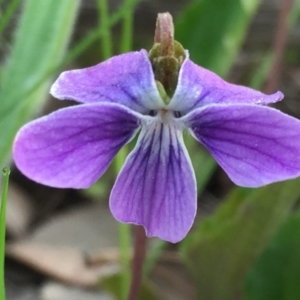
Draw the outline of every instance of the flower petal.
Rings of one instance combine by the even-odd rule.
[[[17,166],[25,175],[33,180],[43,184],[55,187],[70,188],[87,188],[97,180],[107,169],[113,158],[120,148],[130,140],[139,126],[139,120],[138,115],[119,105],[113,104],[85,104],[62,109],[51,114],[31,122],[21,128],[16,137],[13,152],[15,162]]]
[[[241,186],[250,187],[257,187],[274,182],[295,178],[300,175],[300,121],[281,112],[273,108],[255,105],[239,104],[234,105],[212,105],[195,111],[184,117],[188,125],[191,129],[197,140],[204,144],[234,183]]]
[[[157,89],[151,64],[146,51],[142,50],[139,52],[132,52],[113,57],[95,66],[83,69],[63,72],[52,86],[50,93],[55,97],[62,100],[73,100],[84,103],[108,102],[120,104],[139,112],[145,112],[148,110],[158,109],[164,106],[164,104]]]
[[[280,91],[271,95],[267,95],[247,87],[228,83],[214,73],[195,64],[187,58],[183,64],[180,72],[177,87],[174,95],[170,103],[170,108],[179,111],[186,113],[194,109],[211,104],[237,104],[241,103],[250,104],[267,104],[276,102],[282,100],[284,96]]]
[[[128,157],[121,171],[113,188],[110,199],[110,207],[113,214],[116,219],[122,222],[143,225],[145,229],[148,237],[157,236],[162,239],[175,243],[183,239],[191,227],[196,213],[196,188],[194,172],[191,165],[189,157],[182,139],[182,133],[180,129],[176,128],[175,122],[172,124],[164,124],[158,121],[147,124],[143,124],[142,130],[135,148]]]

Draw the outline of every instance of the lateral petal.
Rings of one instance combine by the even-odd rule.
[[[255,105],[239,104],[233,105],[213,105],[193,111],[184,118],[196,139],[206,147],[235,184],[247,187],[257,187],[276,182],[294,178],[300,175],[300,121],[277,110],[269,107]]]
[[[165,106],[157,89],[151,64],[146,51],[142,50],[138,52],[132,52],[115,56],[95,66],[88,68],[63,72],[52,86],[50,93],[55,97],[62,100],[72,100],[84,103],[96,103],[107,102],[120,104],[139,112],[143,113],[149,110],[155,110]]]
[[[113,214],[116,219],[122,222],[143,225],[146,231],[148,237],[156,236],[160,238],[174,243],[183,239],[191,227],[193,223],[196,211],[196,188],[194,172],[191,165],[189,157],[182,139],[182,133],[181,129],[177,127],[175,123],[167,124],[157,121],[147,124],[143,124],[142,129],[136,147],[129,155],[119,175],[111,193],[110,200],[110,207]]]
[[[182,112],[187,113],[194,109],[202,107],[206,105],[215,104],[237,104],[241,103],[250,104],[270,104],[282,100],[284,96],[281,92],[277,92],[271,95],[267,95],[261,92],[242,86],[228,83],[214,73],[193,63],[190,59],[187,58],[182,65],[179,76],[177,87],[174,95],[170,103],[170,108]]]
[[[122,106],[110,103],[106,104],[84,104],[62,109],[55,112],[49,115],[38,119],[27,124],[20,129],[15,139],[13,151],[14,161],[22,173],[36,182],[55,187],[66,188],[87,188],[97,180],[106,170],[119,149],[131,139],[140,125],[138,114],[134,113]]]

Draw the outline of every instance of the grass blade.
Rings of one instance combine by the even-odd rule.
[[[6,211],[7,197],[9,180],[10,170],[9,168],[4,168],[3,171],[4,178],[3,182],[2,193],[1,203],[0,214],[0,299],[6,300],[5,299],[5,289],[4,270],[5,247],[5,243],[6,221]]]

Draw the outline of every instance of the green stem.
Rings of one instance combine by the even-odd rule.
[[[130,276],[130,270],[131,248],[131,236],[130,226],[127,224],[119,223],[118,227],[119,231],[119,236],[120,258],[120,262],[122,267],[121,276],[121,299],[125,300],[127,296],[130,284],[131,277]]]
[[[129,289],[131,279],[130,274],[130,268],[131,246],[131,235],[130,226],[125,224],[119,223],[119,232],[120,254],[120,258],[123,269],[121,280],[121,285],[122,299],[125,300],[127,297]],[[124,0],[124,7],[122,11],[123,13],[122,35],[120,52],[122,53],[130,51],[132,46],[132,26],[133,22],[132,20],[133,16],[134,4],[138,2],[135,0]],[[127,155],[126,147],[124,147],[118,154],[116,158],[116,173],[118,174],[120,170],[123,165]]]
[[[101,33],[104,29],[104,33],[100,34],[102,35],[102,40],[101,42],[103,59],[104,61],[112,56],[112,41],[111,32],[109,24],[109,16],[108,9],[107,0],[97,0],[100,19],[99,26],[99,33]]]
[[[127,52],[131,50],[132,50],[132,43],[133,23],[133,11],[134,13],[133,5],[135,1],[133,0],[124,0],[124,5],[126,8],[126,10],[124,10],[124,14],[122,28],[122,35],[120,52],[123,53]]]
[[[4,269],[5,247],[5,243],[6,223],[6,207],[7,201],[8,185],[9,181],[10,169],[8,168],[4,168],[3,170],[4,178],[2,192],[1,204],[0,213],[0,299],[1,299],[5,300],[5,288]]]
[[[120,299],[125,300],[127,296],[130,284],[130,270],[131,248],[131,235],[130,226],[126,224],[121,223],[120,222],[118,226],[119,230],[119,236],[120,258],[120,262],[122,267],[121,286],[121,291],[122,297]],[[119,152],[116,157],[115,162],[115,166],[116,174],[119,173],[123,165],[127,155],[126,147],[123,147]]]

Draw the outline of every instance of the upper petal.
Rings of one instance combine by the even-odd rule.
[[[67,99],[85,103],[106,102],[118,103],[139,112],[144,112],[148,110],[158,109],[164,105],[157,89],[151,64],[146,51],[142,50],[138,52],[131,52],[113,57],[95,66],[83,69],[63,72],[52,86],[50,93],[55,97],[62,100]]]
[[[191,163],[182,139],[182,133],[180,129],[176,128],[175,124],[164,124],[160,122],[153,122],[149,124],[144,124],[135,149],[129,155],[119,175],[111,193],[110,200],[110,207],[113,214],[116,219],[122,222],[128,222],[145,226],[147,236],[157,236],[162,239],[172,242],[178,242],[185,236],[192,225],[196,211],[196,189],[195,178]]]
[[[139,119],[137,115],[124,107],[114,104],[85,104],[62,109],[51,114],[31,122],[21,128],[16,137],[13,152],[14,160],[20,171],[33,180],[43,184],[55,187],[70,188],[87,188],[92,184],[105,172],[115,155],[123,145],[129,141],[139,126]]]
[[[237,104],[241,103],[250,104],[267,104],[276,102],[282,100],[284,96],[280,91],[271,95],[267,95],[247,87],[228,83],[214,73],[195,64],[191,60],[187,58],[182,65],[180,72],[176,90],[170,104],[170,108],[186,113],[194,109],[211,104]]]
[[[238,104],[234,105],[212,105],[195,111],[186,116],[185,120],[195,136],[202,144],[204,144],[235,184],[247,187],[257,187],[271,183],[288,179],[294,178],[300,175],[300,121],[281,112],[272,108],[255,105]]]

